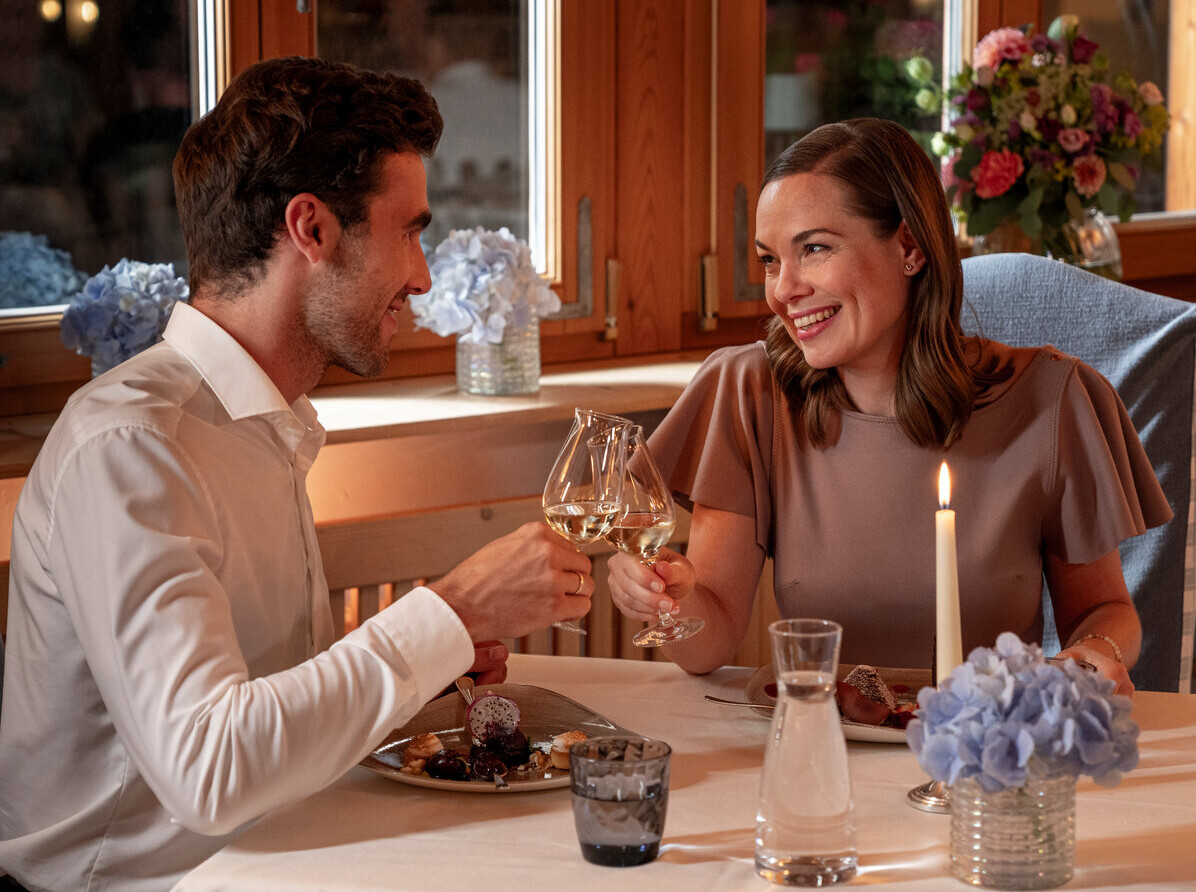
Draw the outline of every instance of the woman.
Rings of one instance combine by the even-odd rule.
[[[669,647],[669,656],[691,673],[707,672],[729,661],[744,637],[765,558],[773,557],[775,590],[782,615],[814,615],[843,623],[842,661],[904,668],[932,665],[934,617],[934,524],[939,464],[949,462],[956,510],[964,654],[1009,629],[1025,640],[1042,640],[1041,583],[1045,573],[1064,655],[1086,660],[1126,692],[1140,644],[1140,625],[1122,575],[1117,543],[1169,519],[1171,513],[1117,394],[1098,372],[1050,348],[1016,349],[961,333],[962,273],[949,211],[933,163],[899,124],[861,118],[821,127],[782,153],[766,175],[758,203],[756,244],[772,318],[765,342],[719,350],[707,360],[650,441],[663,474],[694,514],[686,557],[670,552],[650,569],[621,554],[611,558],[611,594],[622,613],[645,621],[685,600],[685,612],[706,618],[703,634]]]

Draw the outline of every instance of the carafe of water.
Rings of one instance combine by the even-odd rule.
[[[781,885],[820,886],[844,882],[854,877],[857,867],[857,850],[846,746],[834,697],[842,628],[834,622],[815,619],[790,619],[773,622],[769,628],[778,698],[765,751],[758,806],[755,860],[758,875]]]

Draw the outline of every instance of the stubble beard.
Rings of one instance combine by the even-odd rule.
[[[337,263],[325,281],[313,284],[303,302],[306,338],[313,352],[320,357],[324,367],[335,366],[363,377],[377,377],[387,369],[390,354],[389,343],[381,338],[381,317],[356,301],[362,279],[359,259],[338,248]]]

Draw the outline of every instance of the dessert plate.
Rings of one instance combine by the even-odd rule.
[[[506,776],[507,787],[499,788],[490,780],[456,781],[400,772],[406,747],[416,737],[425,733],[434,733],[444,745],[467,754],[472,743],[465,722],[465,701],[454,691],[430,702],[405,725],[393,731],[380,746],[359,763],[371,771],[395,781],[419,787],[470,793],[525,792],[568,786],[570,782],[568,769],[509,771]],[[532,685],[505,683],[478,687],[475,696],[491,692],[510,698],[518,705],[521,714],[519,725],[533,748],[548,752],[553,738],[566,731],[578,730],[590,737],[613,734],[641,736],[609,720],[579,703],[553,691]]]
[[[914,702],[921,687],[930,685],[930,670],[878,668],[880,675],[889,686],[897,688],[895,693],[899,702]],[[853,741],[887,743],[904,743],[906,739],[905,730],[881,725],[867,725],[840,718],[845,738]],[[773,668],[771,664],[760,667],[749,679],[745,689],[746,699],[754,703],[772,706],[776,701]],[[840,665],[838,676],[841,681],[855,666],[850,664]],[[754,709],[756,713],[766,718],[771,718],[772,710]]]

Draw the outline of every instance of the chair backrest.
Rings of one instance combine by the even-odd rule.
[[[1018,347],[1049,344],[1090,364],[1113,384],[1125,404],[1175,516],[1170,523],[1122,543],[1121,552],[1126,581],[1143,623],[1143,650],[1131,677],[1139,689],[1190,692],[1192,680],[1193,631],[1196,620],[1193,552],[1194,408],[1196,384],[1196,305],[1136,289],[1059,262],[1028,254],[1000,254],[969,258],[964,261],[965,297],[962,319],[964,330]]]

